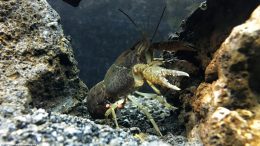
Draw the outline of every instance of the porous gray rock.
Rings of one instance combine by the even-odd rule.
[[[79,70],[77,68],[77,63],[73,55],[73,51],[68,40],[66,38],[63,33],[61,25],[59,24],[60,16],[49,6],[47,2],[43,0],[37,1],[32,0],[26,1],[10,0],[0,1],[0,49],[1,47],[0,64],[1,104],[2,106],[1,111],[2,115],[19,113],[25,110],[28,103],[35,107],[39,107],[58,112],[67,112],[81,99],[86,95],[87,88],[78,77]]]
[[[148,145],[154,141],[159,144],[165,144],[155,136],[148,136],[146,140],[142,141],[132,135],[131,131],[121,129],[117,130],[105,125],[99,125],[89,120],[75,116],[63,115],[60,113],[67,113],[85,97],[87,92],[87,88],[78,77],[77,63],[73,55],[73,51],[68,40],[64,35],[59,21],[60,17],[49,5],[45,0],[5,0],[0,2],[0,106],[0,144],[22,144],[49,145],[82,145],[86,144],[93,145]]]

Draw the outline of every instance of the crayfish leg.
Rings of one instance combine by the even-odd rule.
[[[159,136],[162,136],[162,133],[161,133],[159,128],[151,114],[147,111],[149,110],[146,110],[144,106],[140,104],[130,95],[128,95],[127,98],[135,105],[142,111],[144,112],[144,113],[152,124],[155,130]]]
[[[141,96],[151,98],[156,100],[160,103],[165,107],[168,109],[173,111],[177,109],[177,108],[169,104],[166,100],[162,95],[159,95],[151,93],[145,93],[137,91],[135,93]]]
[[[161,93],[159,89],[151,82],[148,80],[146,80],[146,81],[151,88],[153,89],[156,94],[161,95]]]
[[[117,117],[115,111],[116,107],[117,109],[120,104],[120,106],[125,103],[125,99],[121,99],[119,100],[114,103],[108,106],[110,107],[106,110],[105,114],[106,120],[110,114],[111,115],[113,120],[114,120],[116,127],[116,128],[120,128],[119,127],[117,120]]]

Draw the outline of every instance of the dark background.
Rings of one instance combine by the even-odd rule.
[[[102,80],[107,70],[118,56],[126,49],[131,47],[137,41],[141,38],[141,36],[134,26],[123,14],[118,11],[119,8],[123,9],[143,30],[151,36],[162,12],[164,6],[167,6],[166,12],[163,18],[155,39],[157,41],[167,40],[169,34],[177,31],[182,20],[192,12],[203,0],[127,0],[129,1],[121,0],[82,0],[78,7],[74,7],[61,0],[47,0],[51,5],[59,14],[61,17],[61,23],[63,27],[65,35],[70,36],[75,54],[80,70],[80,76],[87,85],[90,88],[98,82]]]

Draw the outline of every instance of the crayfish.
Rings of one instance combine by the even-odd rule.
[[[93,118],[101,118],[108,117],[110,114],[114,120],[117,127],[118,127],[116,116],[115,109],[123,106],[127,100],[131,101],[135,104],[144,112],[151,122],[156,131],[160,136],[162,135],[157,125],[152,117],[146,109],[144,108],[129,95],[135,91],[140,87],[143,86],[144,82],[147,82],[149,86],[153,89],[158,96],[156,98],[160,98],[160,102],[164,105],[169,108],[175,109],[174,107],[167,103],[155,85],[155,84],[175,90],[181,90],[176,86],[172,85],[166,78],[166,76],[189,76],[189,74],[185,72],[181,71],[167,69],[160,66],[164,61],[154,59],[154,50],[167,50],[171,51],[186,50],[193,50],[192,45],[186,42],[180,41],[172,41],[160,43],[152,43],[153,36],[151,40],[143,35],[143,39],[135,44],[134,46],[128,49],[121,54],[111,66],[108,70],[105,75],[104,80],[98,83],[89,91],[87,99],[87,107],[90,113]],[[162,15],[154,33],[155,34],[165,11],[165,7],[162,14]],[[123,13],[137,26],[133,20],[125,13],[121,10],[119,10]]]

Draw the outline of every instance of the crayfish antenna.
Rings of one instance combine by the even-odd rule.
[[[147,38],[144,31],[140,28],[130,16],[121,9],[117,9],[122,13],[132,22],[139,33],[141,34],[143,38]]]
[[[158,30],[160,24],[165,12],[166,8],[166,6],[165,6],[161,15],[158,23],[157,24],[156,29],[155,29],[152,37],[150,41],[151,42],[152,42]]]

